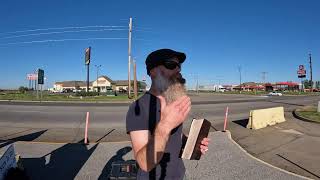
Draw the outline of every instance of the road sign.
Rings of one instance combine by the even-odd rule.
[[[297,71],[298,77],[299,78],[305,78],[306,76],[306,71],[304,67],[304,65],[299,65],[299,70]]]
[[[38,84],[44,84],[44,70],[40,69],[38,69]]]
[[[87,47],[89,48],[86,48],[85,53],[85,64],[88,65],[90,64],[90,57],[91,51],[91,47]]]

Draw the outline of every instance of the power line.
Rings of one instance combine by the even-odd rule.
[[[137,29],[139,30],[135,30],[133,31],[142,32],[148,32],[153,33],[153,31],[149,30],[141,30]]]
[[[71,27],[64,27],[46,28],[34,29],[28,30],[16,31],[0,33],[0,35],[7,34],[21,33],[26,32],[44,31],[52,30],[56,30],[73,29],[78,29],[95,28],[124,28],[127,26],[107,26],[101,25],[97,25],[95,26],[87,26]]]
[[[6,39],[15,38],[22,37],[33,36],[46,35],[55,34],[70,33],[87,32],[91,32],[108,31],[115,31],[128,30],[126,29],[101,29],[99,30],[86,30],[70,31],[64,31],[50,32],[38,33],[30,34],[20,35],[12,36],[4,37],[0,37],[0,39]]]
[[[152,28],[139,27],[133,26],[136,30],[152,30]]]
[[[31,41],[20,42],[8,43],[0,44],[0,46],[12,45],[21,44],[27,44],[40,43],[55,42],[72,41],[78,41],[95,40],[125,40],[129,38],[112,38],[102,37],[100,38],[92,38],[76,39],[51,39],[47,40]]]

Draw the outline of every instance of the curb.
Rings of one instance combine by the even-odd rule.
[[[299,116],[296,112],[297,109],[295,109],[292,113],[294,117],[300,120],[313,123],[320,124],[320,122],[318,122],[311,120],[307,118],[305,118],[301,116]]]

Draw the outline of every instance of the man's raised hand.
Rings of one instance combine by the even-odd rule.
[[[191,106],[191,102],[189,97],[187,96],[183,96],[179,98],[170,104],[167,104],[166,101],[163,96],[156,96],[160,99],[161,109],[161,118],[159,124],[170,130],[174,129],[175,128],[185,121],[189,112],[190,112]]]

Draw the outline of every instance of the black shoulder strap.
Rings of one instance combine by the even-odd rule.
[[[149,110],[149,114],[148,127],[151,134],[152,135],[154,135],[155,125],[156,125],[157,111],[157,98],[151,94],[150,95]],[[149,172],[149,180],[155,180],[156,174],[156,167]]]
[[[154,96],[150,94],[149,112],[149,116],[148,127],[150,131],[151,135],[155,134],[154,133],[156,123],[157,113],[157,98]]]

